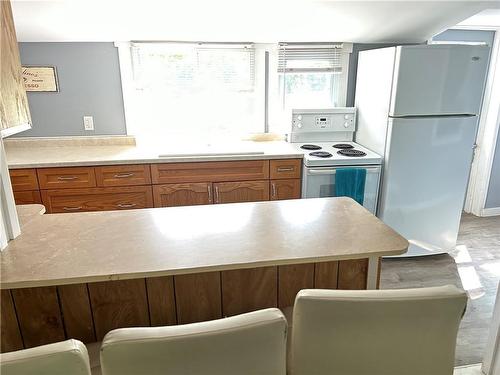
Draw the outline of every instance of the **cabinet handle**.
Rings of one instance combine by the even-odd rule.
[[[277,170],[279,172],[284,172],[293,171],[294,169],[294,167],[278,167]]]
[[[120,208],[131,208],[137,206],[137,204],[117,204],[117,207]]]
[[[272,197],[274,197],[275,199],[276,195],[276,187],[275,183],[273,183],[271,184],[272,188]]]
[[[219,203],[219,189],[217,185],[215,187],[215,203]]]
[[[134,173],[131,172],[129,173],[116,174],[115,173],[114,178],[126,178],[134,176]]]
[[[84,207],[78,206],[80,207],[63,207],[63,210],[68,211],[78,211],[82,209]]]
[[[208,193],[208,202],[211,203],[212,203],[212,188],[211,184],[209,184],[207,185]]]
[[[76,176],[58,176],[58,180],[61,181],[75,180],[79,178]]]

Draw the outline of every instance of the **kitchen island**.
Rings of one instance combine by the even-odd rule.
[[[407,250],[408,242],[350,198],[324,198],[316,199],[161,208],[137,210],[45,215],[35,218],[25,225],[21,236],[11,242],[1,255],[2,323],[2,352],[73,338],[88,342],[101,340],[109,330],[120,327],[178,324],[213,319],[273,306],[284,307],[291,306],[298,291],[305,288],[365,289],[377,287],[380,256],[403,254]]]

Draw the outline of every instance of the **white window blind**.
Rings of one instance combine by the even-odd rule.
[[[155,86],[170,85],[181,88],[203,87],[207,83],[214,84],[218,87],[222,87],[228,90],[243,91],[253,90],[254,84],[255,51],[252,45],[228,45],[165,43],[132,43],[132,54],[135,80],[139,89]]]
[[[133,43],[131,47],[134,86],[136,90],[136,101],[140,117],[155,124],[155,132],[186,135],[202,137],[206,134],[239,134],[262,130],[262,117],[256,97],[255,72],[255,49],[253,44],[170,43]]]
[[[278,73],[316,72],[321,72],[342,73],[343,68],[342,61],[343,44],[317,45],[303,45],[280,43],[278,55]]]
[[[352,49],[352,45],[348,43],[278,43],[276,53],[276,64],[273,71],[275,75],[272,85],[274,92],[270,97],[272,101],[269,107],[269,114],[270,126],[274,131],[283,132],[289,132],[291,109],[313,109],[341,107],[346,105],[347,87],[347,77],[350,53]]]

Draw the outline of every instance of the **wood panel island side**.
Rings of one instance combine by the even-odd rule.
[[[214,319],[268,307],[291,307],[298,290],[306,288],[364,289],[377,287],[380,256],[403,254],[407,250],[408,242],[350,198],[310,199],[144,209],[138,210],[42,215],[31,220],[24,226],[22,235],[11,242],[1,255],[1,348],[3,352],[74,338],[87,342],[100,341],[108,331],[120,327],[169,325]]]

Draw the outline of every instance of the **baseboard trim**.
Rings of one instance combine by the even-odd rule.
[[[500,207],[495,207],[493,208],[484,208],[481,213],[483,214],[480,216],[495,216],[500,215]]]

